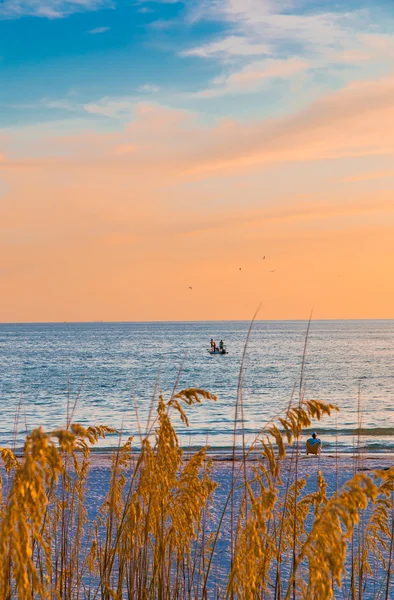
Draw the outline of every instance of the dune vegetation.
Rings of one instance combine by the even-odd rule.
[[[38,428],[27,436],[22,454],[16,456],[10,449],[2,448],[2,491],[0,509],[0,598],[5,600],[62,599],[74,600],[167,599],[266,599],[390,598],[393,539],[393,500],[394,470],[356,474],[344,487],[329,495],[324,477],[320,473],[315,491],[305,491],[306,480],[298,474],[298,442],[302,429],[337,409],[332,405],[314,400],[302,400],[264,428],[249,448],[243,447],[240,460],[232,461],[230,491],[222,495],[220,507],[215,506],[219,494],[207,448],[186,455],[181,449],[172,421],[174,410],[187,424],[187,405],[215,401],[215,396],[201,389],[187,389],[169,399],[159,398],[156,418],[137,449],[129,438],[113,453],[111,472],[103,503],[94,518],[90,518],[86,493],[91,462],[91,446],[113,430],[104,426],[86,428],[71,423],[64,429],[47,433]],[[225,520],[229,526],[228,552],[222,557],[221,533]],[[340,586],[345,576],[349,584],[345,590]],[[215,564],[222,564],[219,578]],[[376,584],[376,564],[380,574]],[[247,460],[252,452],[256,460]]]

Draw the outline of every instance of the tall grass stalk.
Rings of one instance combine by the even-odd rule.
[[[229,493],[222,496],[216,478],[220,467],[214,465],[206,448],[184,455],[171,419],[174,412],[188,425],[187,408],[202,402],[214,402],[217,398],[205,390],[193,388],[174,392],[169,399],[159,396],[156,416],[144,436],[140,425],[141,446],[136,450],[130,437],[113,452],[109,475],[100,507],[92,513],[89,497],[93,480],[91,447],[113,430],[105,426],[87,427],[69,421],[66,428],[46,433],[40,428],[27,435],[22,455],[18,457],[11,449],[1,448],[3,466],[1,484],[8,479],[0,495],[0,598],[6,600],[96,600],[195,600],[200,599],[273,600],[351,598],[389,599],[391,594],[394,535],[393,504],[394,470],[364,472],[357,469],[351,479],[340,488],[337,482],[331,496],[317,460],[316,486],[308,486],[307,478],[300,474],[299,440],[302,430],[337,410],[334,405],[305,398],[302,373],[298,402],[290,402],[285,412],[266,424],[248,447],[243,443],[241,460],[234,454]],[[383,564],[382,581],[374,581],[374,564]],[[238,406],[243,428],[242,399],[239,395]]]

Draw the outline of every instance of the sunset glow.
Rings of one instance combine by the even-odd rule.
[[[108,321],[249,319],[261,301],[260,319],[304,319],[313,311],[314,318],[394,318],[394,16],[394,4],[381,0],[363,3],[347,0],[338,9],[330,1],[198,0],[187,2],[96,2],[7,0],[0,7],[0,89],[2,107],[0,129],[0,321]]]

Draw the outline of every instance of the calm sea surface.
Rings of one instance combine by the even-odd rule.
[[[67,407],[76,405],[74,421],[84,424],[104,424],[123,429],[124,435],[138,435],[135,403],[143,430],[147,421],[153,396],[160,390],[168,398],[177,381],[177,388],[202,387],[218,395],[217,403],[207,402],[187,410],[190,420],[189,429],[176,420],[177,429],[184,445],[197,446],[208,443],[216,449],[226,449],[232,444],[234,411],[242,356],[249,324],[245,322],[193,322],[176,323],[0,324],[0,396],[1,400],[0,445],[21,445],[26,432],[39,425],[48,430],[66,425]],[[322,399],[337,404],[341,410],[337,417],[326,419],[315,427],[326,444],[346,450],[353,448],[357,434],[359,388],[362,413],[362,442],[372,450],[394,450],[394,321],[314,321],[311,326],[308,342],[305,375],[305,397]],[[286,408],[294,389],[298,390],[307,323],[298,321],[260,322],[254,324],[246,353],[243,382],[245,432],[249,441],[270,418]],[[229,351],[228,356],[210,356],[207,351],[211,337],[224,340]],[[100,447],[117,445],[117,436],[109,436]]]

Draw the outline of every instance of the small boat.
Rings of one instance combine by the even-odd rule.
[[[215,351],[213,348],[208,348],[207,350],[210,355],[224,355],[228,354],[226,347],[223,347],[223,349],[216,347]]]

